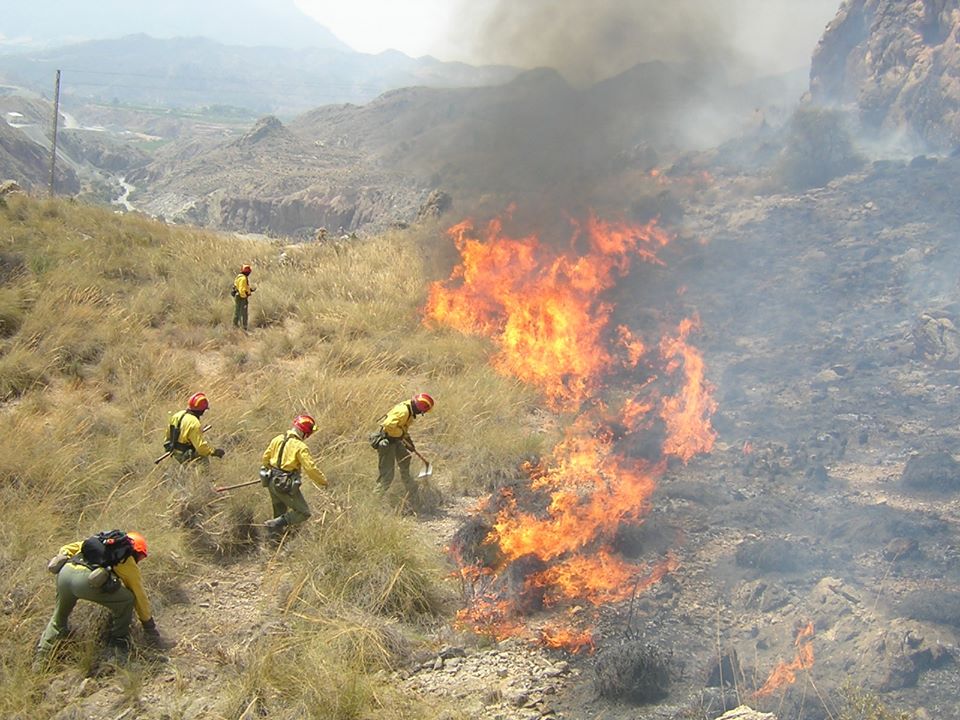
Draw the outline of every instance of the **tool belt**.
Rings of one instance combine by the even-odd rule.
[[[269,471],[269,479],[275,489],[280,492],[285,493],[289,493],[301,485],[300,471],[284,471],[273,467]]]

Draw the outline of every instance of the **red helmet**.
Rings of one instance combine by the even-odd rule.
[[[434,400],[428,393],[421,393],[416,395],[411,399],[414,407],[418,413],[425,413],[431,410],[434,405]]]
[[[131,542],[132,547],[135,553],[139,554],[146,558],[147,554],[147,544],[143,535],[135,531],[127,532],[127,536]]]
[[[244,264],[241,268],[240,272],[245,275],[249,275],[252,271],[252,267],[248,264]]]
[[[303,433],[304,437],[309,437],[314,432],[316,425],[314,418],[308,415],[303,414],[296,417],[293,422],[293,427],[297,429]]]
[[[188,401],[188,409],[203,412],[207,410],[209,406],[208,400],[204,393],[199,392],[192,395]]]

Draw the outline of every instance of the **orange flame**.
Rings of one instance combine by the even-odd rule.
[[[697,320],[685,319],[680,324],[677,338],[665,338],[661,343],[661,353],[668,362],[668,371],[677,369],[681,362],[686,379],[680,394],[675,397],[664,398],[661,405],[661,415],[669,432],[664,447],[664,453],[678,456],[685,462],[698,453],[709,452],[713,446],[716,434],[705,418],[713,414],[717,406],[704,377],[704,363],[698,351],[686,344],[686,340],[690,333],[698,324]]]
[[[755,697],[763,697],[771,694],[778,688],[795,683],[796,677],[796,672],[812,667],[814,663],[814,654],[812,644],[812,639],[814,632],[814,623],[810,622],[805,626],[799,629],[795,639],[795,644],[797,651],[795,659],[789,663],[781,661],[773,670],[761,688],[755,692]]]
[[[608,328],[613,306],[598,299],[600,294],[614,286],[617,278],[627,273],[633,256],[657,264],[656,249],[667,244],[669,237],[653,223],[638,229],[624,224],[607,223],[593,216],[582,226],[576,225],[569,245],[585,244],[586,254],[560,253],[531,236],[515,239],[503,235],[501,219],[489,222],[482,240],[472,237],[473,224],[465,220],[449,230],[463,259],[450,278],[462,282],[454,291],[439,283],[432,284],[424,313],[426,318],[469,333],[492,337],[500,349],[492,362],[500,370],[542,388],[551,407],[558,410],[567,403],[581,401],[596,394],[600,377],[611,369],[614,362],[604,335]],[[633,355],[643,349],[631,338]]]
[[[424,312],[425,322],[491,338],[497,349],[492,362],[497,369],[541,388],[550,407],[557,411],[584,411],[571,421],[557,447],[537,465],[527,468],[535,496],[549,499],[543,507],[529,508],[530,500],[503,490],[488,542],[496,545],[503,560],[493,577],[471,578],[491,591],[477,594],[460,619],[494,634],[518,632],[504,588],[497,588],[497,574],[524,557],[532,562],[524,589],[542,599],[544,608],[580,599],[594,606],[623,599],[655,582],[678,565],[670,558],[649,570],[626,561],[611,548],[622,522],[640,523],[648,511],[655,485],[670,456],[685,461],[712,448],[715,436],[708,419],[715,409],[701,354],[687,342],[698,321],[686,318],[659,343],[648,344],[627,326],[612,326],[613,305],[604,296],[630,271],[634,261],[663,265],[657,254],[671,238],[653,222],[643,226],[603,221],[592,214],[584,223],[572,222],[572,235],[563,246],[542,243],[535,235],[513,238],[505,236],[501,219],[492,220],[480,234],[468,220],[448,230],[462,256],[449,281],[432,284]],[[630,440],[656,426],[664,428],[661,460],[643,461],[629,455]],[[541,642],[583,652],[588,646],[582,632],[556,627],[540,633]],[[628,369],[632,378],[619,398],[601,398],[607,378]]]
[[[596,648],[592,630],[577,630],[565,627],[552,625],[546,625],[540,628],[539,635],[540,642],[547,647],[566,650],[573,653],[593,654]]]

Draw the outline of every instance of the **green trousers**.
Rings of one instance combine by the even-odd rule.
[[[78,600],[83,599],[100,605],[108,609],[112,616],[108,642],[116,643],[125,641],[129,635],[129,628],[134,609],[134,594],[122,585],[112,592],[104,592],[101,588],[91,588],[88,581],[91,570],[85,567],[66,563],[57,575],[57,595],[54,611],[41,637],[37,647],[39,653],[48,653],[55,648],[58,640],[66,637],[68,630],[68,619]]]
[[[377,481],[378,491],[385,492],[393,482],[395,474],[395,468],[399,468],[401,479],[410,498],[417,498],[417,487],[410,473],[410,468],[412,453],[399,441],[392,441],[385,447],[377,447],[379,473]]]
[[[283,517],[288,525],[292,525],[304,522],[311,516],[311,512],[300,489],[299,484],[294,486],[289,492],[283,492],[276,488],[274,480],[270,479],[268,487],[271,499],[274,518]]]
[[[249,298],[242,298],[236,295],[235,300],[235,311],[233,321],[234,326],[241,327],[246,331],[248,327],[248,310]]]

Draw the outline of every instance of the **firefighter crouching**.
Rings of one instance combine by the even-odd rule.
[[[200,458],[215,457],[223,459],[225,452],[222,448],[215,449],[205,440],[200,419],[209,406],[209,402],[205,394],[197,392],[189,398],[187,408],[172,415],[168,424],[165,437],[164,449],[170,451],[171,455],[181,464]]]
[[[37,660],[44,660],[68,632],[68,619],[78,600],[86,600],[107,608],[112,616],[108,636],[108,646],[122,651],[129,648],[129,626],[135,610],[147,638],[156,644],[160,644],[160,637],[143,584],[139,563],[148,556],[146,539],[138,532],[113,530],[65,545],[58,552],[48,565],[50,571],[57,574],[57,593],[55,609],[37,645]]]
[[[327,481],[323,473],[316,465],[304,440],[312,434],[316,427],[315,419],[308,415],[299,415],[294,419],[291,429],[273,438],[263,454],[260,474],[262,486],[268,488],[272,504],[273,518],[263,523],[273,533],[281,533],[285,527],[301,523],[308,519],[311,513],[301,490],[301,474],[306,474],[318,489],[327,487]]]

